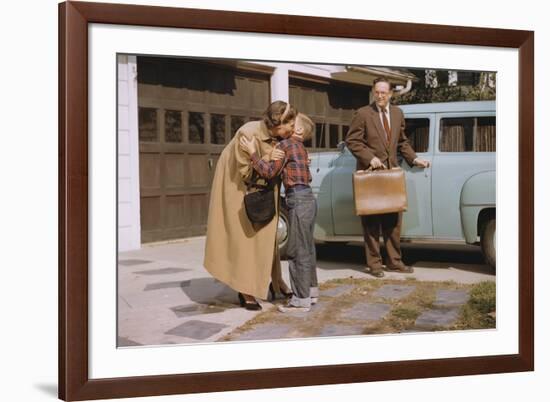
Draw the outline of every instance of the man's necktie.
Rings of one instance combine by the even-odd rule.
[[[383,123],[386,134],[386,142],[389,143],[390,141],[391,136],[391,132],[388,120],[386,114],[386,108],[382,108],[381,110],[383,119]]]

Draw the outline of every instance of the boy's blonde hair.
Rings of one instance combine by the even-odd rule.
[[[307,141],[311,139],[315,130],[315,125],[313,121],[306,115],[302,113],[298,113],[296,117],[295,125],[299,125],[304,128],[303,129],[302,138],[303,136],[303,141]]]

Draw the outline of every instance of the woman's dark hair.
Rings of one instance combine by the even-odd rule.
[[[292,120],[296,118],[298,112],[293,106],[286,102],[282,101],[275,101],[268,106],[262,117],[268,129],[287,123]]]

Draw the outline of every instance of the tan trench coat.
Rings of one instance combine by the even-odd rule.
[[[268,159],[274,144],[264,121],[252,121],[242,126],[231,141],[224,149],[217,163],[211,193],[208,216],[206,244],[204,266],[212,276],[239,292],[266,299],[268,295],[268,287],[272,276],[275,290],[279,289],[281,274],[280,262],[276,242],[276,234],[278,219],[278,211],[272,222],[260,227],[254,225],[249,221],[244,208],[244,196],[246,192],[245,180],[252,178],[252,168],[249,156],[239,148],[239,138],[243,135],[249,138],[256,138],[257,148],[263,158]],[[278,198],[278,185],[274,194]]]

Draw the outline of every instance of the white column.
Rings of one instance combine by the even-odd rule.
[[[275,67],[275,69],[271,77],[271,102],[278,101],[278,100],[288,102],[289,100],[289,69],[282,66]]]
[[[118,251],[125,251],[137,249],[141,247],[140,209],[139,174],[139,151],[138,118],[137,69],[137,63],[136,56],[119,55],[118,61],[118,135]]]

